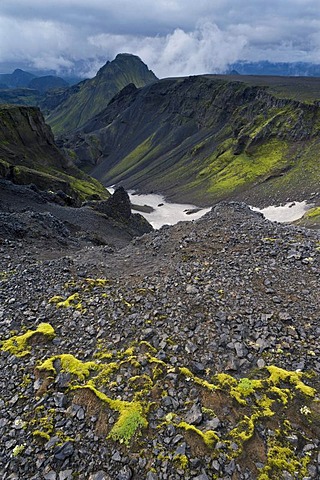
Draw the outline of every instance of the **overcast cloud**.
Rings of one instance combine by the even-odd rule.
[[[94,75],[104,61],[113,59],[116,54],[122,52],[137,54],[159,77],[205,73],[218,73],[224,71],[229,64],[237,60],[304,61],[320,63],[320,10],[319,0],[138,0],[132,1],[124,0],[10,0],[0,0],[0,62],[21,62],[40,69],[71,70],[79,59],[87,60],[82,75]]]

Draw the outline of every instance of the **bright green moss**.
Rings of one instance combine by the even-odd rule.
[[[129,444],[130,441],[133,436],[139,429],[147,427],[148,423],[144,413],[144,410],[141,403],[135,401],[129,402],[116,399],[112,399],[97,389],[92,384],[88,384],[83,387],[77,387],[80,388],[86,388],[90,390],[101,400],[108,405],[111,409],[116,410],[119,414],[119,418],[109,433],[109,437],[121,443]]]
[[[246,441],[250,439],[253,436],[255,427],[255,416],[253,415],[252,417],[244,416],[244,417],[239,423],[236,428],[232,430],[229,434],[231,438],[236,441],[240,441],[241,444]]]
[[[147,349],[151,354],[155,354],[157,352],[156,348],[155,348],[148,342],[144,340],[143,340],[139,342],[139,345],[142,346],[146,347]]]
[[[304,215],[308,218],[312,218],[319,217],[320,215],[320,207],[317,207],[313,208],[307,211],[308,212]]]
[[[208,448],[212,449],[216,443],[216,442],[220,440],[219,437],[214,431],[210,430],[204,432],[199,429],[193,425],[187,423],[183,421],[178,424],[177,427],[182,429],[188,432],[191,432],[195,434],[202,439],[204,443]]]
[[[286,155],[288,151],[288,147],[285,142],[276,139],[272,139],[260,146],[255,148],[251,154],[243,153],[239,155],[234,155],[231,148],[218,157],[212,159],[212,163],[203,172],[205,176],[211,178],[210,183],[209,192],[218,194],[229,193],[240,187],[250,185],[259,178],[270,175],[274,169],[277,169],[286,163]]]
[[[40,335],[48,340],[52,340],[55,336],[55,332],[53,328],[50,324],[46,323],[40,323],[36,330],[28,330],[25,334],[18,336],[14,336],[7,340],[3,341],[1,346],[1,350],[10,352],[12,354],[18,357],[23,357],[31,352],[31,347],[28,342],[36,335]]]
[[[282,473],[286,471],[293,475],[297,478],[302,479],[308,475],[307,467],[310,461],[310,457],[306,455],[303,457],[297,457],[294,451],[290,447],[279,445],[274,445],[269,448],[267,454],[267,464],[261,469],[257,480],[276,480],[280,478]]]
[[[111,375],[118,370],[121,366],[121,362],[109,362],[107,363],[95,364],[95,369],[98,373],[95,375],[93,379],[89,380],[88,385],[95,387],[103,386],[108,384]],[[90,362],[93,363],[95,362]]]
[[[96,278],[98,279],[92,278],[85,278],[85,282],[91,287],[97,287],[95,286],[101,287],[105,286],[111,282],[107,279],[103,278]]]
[[[63,354],[54,356],[46,360],[41,364],[37,368],[38,371],[47,371],[52,372],[55,374],[57,373],[53,363],[57,360],[60,360],[61,364],[61,370],[72,374],[76,376],[79,380],[83,380],[88,377],[91,371],[97,370],[98,366],[95,362],[83,362],[79,360],[71,354]]]
[[[183,454],[176,454],[173,459],[175,464],[176,464],[177,468],[179,468],[183,470],[185,470],[187,469],[189,465],[189,461],[187,456]]]
[[[258,400],[257,399],[258,416],[262,417],[260,418],[266,417],[270,417],[274,415],[275,415],[275,413],[271,408],[274,403],[274,400],[270,398],[265,394]]]
[[[55,304],[57,308],[72,308],[81,312],[85,314],[86,310],[83,306],[83,301],[90,300],[89,294],[93,288],[104,289],[109,282],[109,280],[105,278],[89,278],[89,277],[80,282],[76,282],[73,280],[68,282],[64,285],[66,289],[71,288],[79,290],[65,298],[59,295],[54,296],[49,299],[49,303]],[[105,297],[104,292],[99,294]]]
[[[209,390],[213,390],[217,389],[217,386],[208,382],[209,381],[200,378],[194,375],[188,368],[184,367],[179,367],[179,372],[187,378],[187,380],[191,380],[195,383]]]
[[[216,417],[216,413],[212,409],[201,406],[203,407],[201,409],[203,413],[210,417]]]
[[[239,403],[245,405],[246,403],[245,397],[246,397],[255,392],[255,390],[261,388],[263,384],[262,385],[262,381],[258,380],[251,380],[247,378],[242,378],[238,383],[236,386],[232,386],[230,390],[230,395],[235,398],[238,402]]]
[[[290,371],[285,370],[275,366],[267,366],[266,368],[270,374],[269,383],[278,386],[281,381],[290,383],[292,385],[299,391],[305,395],[312,397],[314,397],[316,393],[315,389],[306,385],[306,384],[301,381],[303,374],[302,372]]]
[[[79,293],[74,293],[64,300],[63,297],[59,296],[55,296],[51,298],[50,297],[49,303],[55,303],[58,309],[59,308],[70,308],[70,307],[74,308],[78,310],[83,310],[81,300],[80,302],[80,297]]]
[[[118,405],[120,415],[116,423],[110,432],[109,437],[116,441],[128,445],[131,439],[138,429],[145,428],[148,424],[147,420],[143,417],[142,412],[142,407],[137,403],[133,402],[128,406]]]
[[[25,449],[26,447],[27,446],[22,444],[20,445],[15,446],[12,452],[12,456],[15,457],[19,456]]]
[[[235,378],[228,374],[222,373],[218,373],[220,374],[215,375],[213,379],[214,383],[217,384],[223,388],[226,387],[234,387],[237,385],[237,381]]]
[[[36,430],[32,432],[33,437],[38,438],[42,440],[49,441],[50,439],[50,435],[47,433],[40,430]]]

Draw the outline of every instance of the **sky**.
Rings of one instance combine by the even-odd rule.
[[[230,64],[238,60],[254,61],[267,60],[274,62],[294,62],[299,61],[320,63],[320,0],[105,0],[0,0],[0,66],[18,64],[35,69],[52,69],[57,73],[77,70],[82,77],[93,76],[103,63],[114,58],[119,53],[131,53],[137,55],[160,77],[224,72]]]

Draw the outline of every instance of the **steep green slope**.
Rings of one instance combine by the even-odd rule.
[[[99,182],[85,174],[75,167],[61,153],[55,145],[51,130],[44,122],[43,116],[38,108],[17,106],[0,106],[0,178],[5,178],[19,184],[34,184],[42,190],[50,190],[55,192],[60,190],[78,200],[82,200],[94,195],[98,198],[105,198],[109,195]]]
[[[58,105],[56,109],[52,111],[46,120],[52,126],[54,133],[62,133],[73,130],[83,125],[92,117],[103,110],[114,95],[116,94],[127,85],[131,83],[135,84],[138,88],[157,80],[155,76],[137,56],[126,54],[120,54],[111,62],[107,62],[98,72],[94,78],[80,83],[77,89],[74,88],[70,89],[70,94],[67,99]]]
[[[247,79],[236,81],[232,78],[212,76],[200,76],[180,79],[165,79],[139,90],[129,87],[118,94],[104,111],[91,120],[83,129],[64,141],[65,148],[73,152],[73,157],[97,178],[107,185],[121,182],[125,187],[135,188],[145,192],[156,191],[164,193],[171,198],[206,204],[226,198],[239,198],[252,201],[259,205],[308,197],[313,192],[317,192],[320,178],[320,164],[318,158],[320,139],[320,109],[317,102],[312,104],[275,96],[274,87],[249,85]],[[284,95],[285,89],[277,85],[278,93]]]

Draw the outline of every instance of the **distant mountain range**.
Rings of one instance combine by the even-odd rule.
[[[38,90],[43,93],[50,89],[55,88],[66,88],[70,84],[60,77],[52,75],[38,76],[20,69],[16,69],[13,73],[7,74],[0,74],[0,84],[2,89],[6,89],[27,88],[34,89]]]
[[[283,76],[303,76],[320,77],[320,65],[306,62],[274,62],[264,61],[254,62],[238,61],[231,65],[226,73],[236,73],[243,75],[260,75]]]

